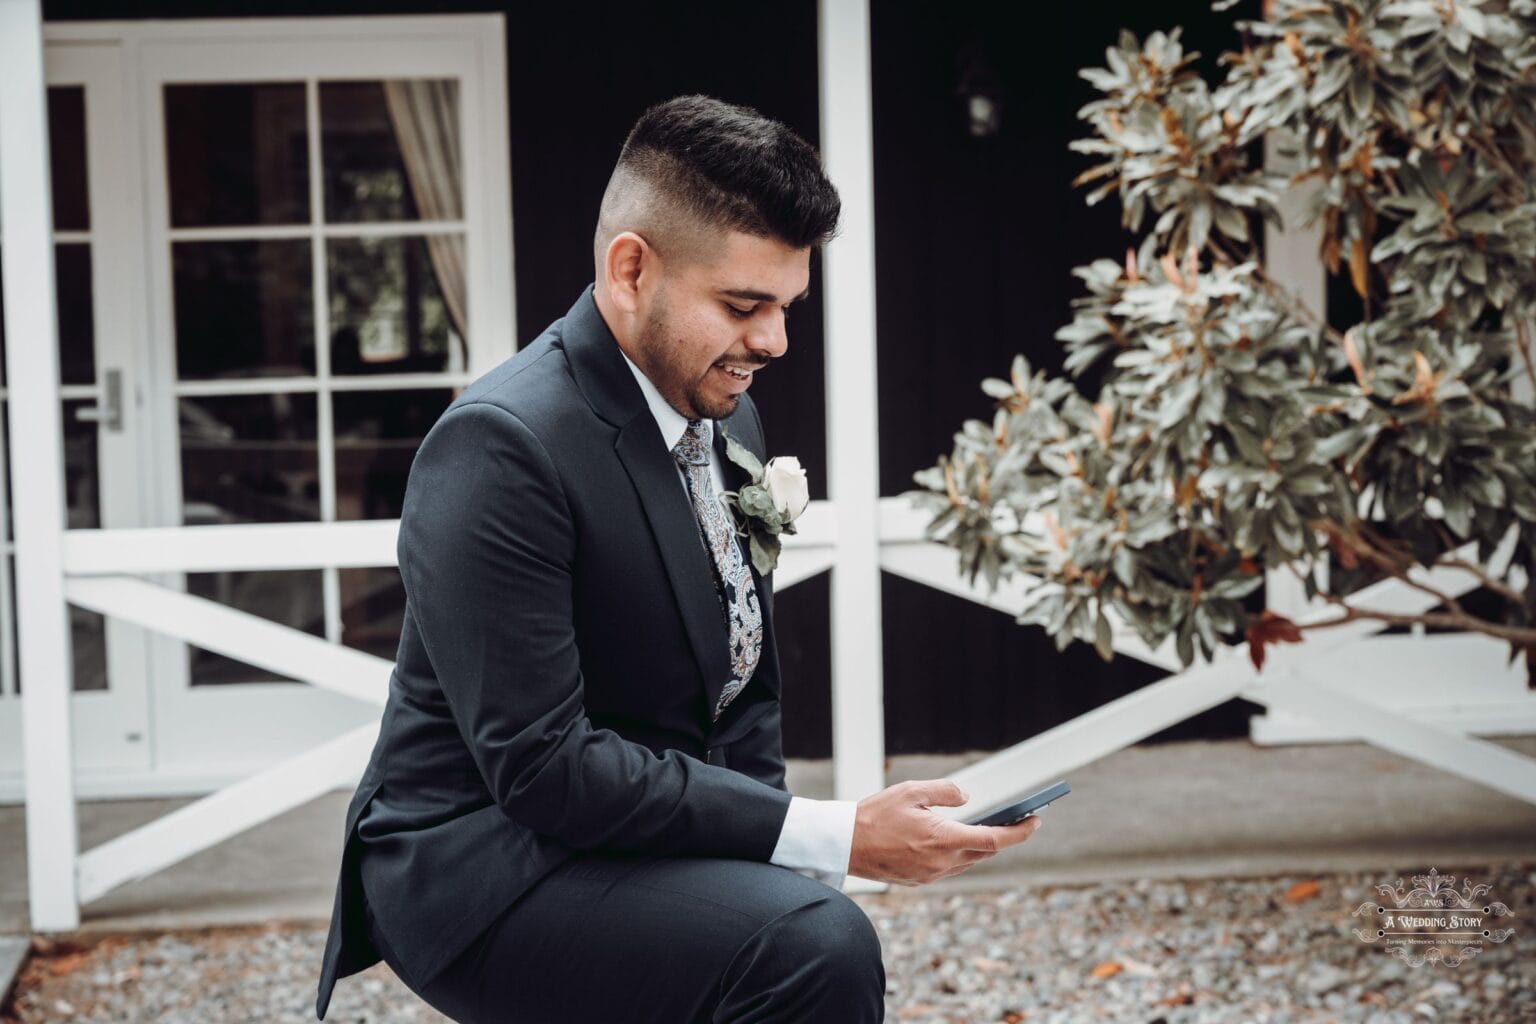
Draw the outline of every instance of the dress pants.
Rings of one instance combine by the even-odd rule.
[[[762,862],[717,858],[659,858],[582,853],[561,864],[503,912],[467,949],[425,985],[417,986],[374,932],[375,942],[387,964],[425,1001],[460,1024],[789,1024],[865,1024],[884,1020],[885,973],[878,935],[861,907],[839,891],[790,869]]]

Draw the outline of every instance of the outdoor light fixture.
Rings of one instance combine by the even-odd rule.
[[[996,135],[1000,128],[1004,91],[996,73],[986,58],[978,41],[972,41],[962,49],[959,60],[960,78],[956,92],[962,98],[969,135],[976,138],[988,138]]]

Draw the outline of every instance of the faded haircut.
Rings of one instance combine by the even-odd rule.
[[[794,249],[822,245],[835,234],[840,213],[840,198],[824,172],[817,151],[785,125],[750,108],[699,95],[677,97],[648,108],[630,131],[604,195],[594,242],[594,264],[601,268],[610,241],[622,231],[636,231],[663,256],[712,260],[729,229],[776,240]]]

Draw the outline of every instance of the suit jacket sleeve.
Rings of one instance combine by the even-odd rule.
[[[788,809],[789,793],[735,771],[668,749],[660,755],[588,720],[573,626],[572,568],[577,538],[555,465],[538,437],[515,414],[490,403],[471,403],[451,410],[434,426],[420,448],[409,479],[399,535],[399,568],[426,650],[455,723],[493,798],[509,818],[576,848],[769,860]]]

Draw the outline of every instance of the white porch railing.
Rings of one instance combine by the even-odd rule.
[[[1168,642],[1151,651],[1131,627],[1111,611],[1115,652],[1170,670],[1174,674],[951,774],[973,797],[964,809],[934,808],[949,817],[966,816],[1003,805],[1023,793],[1232,698],[1242,697],[1272,709],[1327,724],[1346,734],[1536,804],[1536,761],[1467,734],[1464,730],[1409,714],[1396,704],[1361,699],[1331,684],[1324,669],[1342,651],[1368,645],[1412,650],[1419,672],[1445,681],[1444,686],[1475,687],[1492,681],[1461,678],[1469,648],[1502,657],[1506,645],[1492,638],[1462,634],[1422,637],[1412,635],[1376,636],[1386,627],[1366,619],[1306,635],[1305,642],[1270,647],[1263,673],[1255,672],[1242,646],[1219,649],[1215,661],[1182,669]],[[1010,614],[1020,612],[1028,580],[1014,579],[990,594],[982,582],[972,589],[957,573],[955,552],[923,540],[925,515],[892,498],[882,504],[882,569]],[[1367,587],[1346,598],[1350,606],[1413,615],[1433,607],[1436,598],[1392,578]],[[1481,583],[1473,573],[1459,569],[1440,568],[1410,575],[1451,597],[1467,594]],[[1536,733],[1536,693],[1510,708]],[[1320,602],[1299,620],[1327,621],[1338,617],[1339,611]],[[1475,544],[1456,552],[1463,559],[1475,562]],[[1389,660],[1378,670],[1395,671]]]
[[[1111,614],[1115,651],[1173,671],[1174,675],[952,773],[973,797],[966,809],[935,808],[951,818],[983,811],[1233,697],[1332,724],[1361,739],[1536,804],[1536,761],[1449,727],[1417,719],[1398,708],[1359,699],[1314,678],[1340,651],[1368,644],[1410,646],[1420,667],[1433,672],[1436,655],[1460,659],[1469,642],[1502,649],[1492,638],[1377,636],[1382,624],[1362,620],[1307,636],[1305,643],[1273,647],[1264,674],[1256,673],[1240,647],[1222,649],[1215,661],[1181,671],[1168,643],[1152,651],[1130,627]],[[320,687],[383,705],[392,663],[247,613],[145,581],[132,573],[240,571],[394,565],[398,521],[363,524],[309,524],[67,532],[64,539],[65,594],[70,602]],[[119,885],[144,877],[332,789],[356,782],[378,732],[376,723],[360,727],[79,855],[74,864],[76,898],[86,904]],[[957,573],[954,551],[923,539],[925,515],[898,497],[880,502],[878,543],[884,570],[1012,615],[1022,609],[1025,581],[1015,579],[993,594],[967,585]],[[798,535],[787,538],[776,586],[782,590],[832,566],[837,546],[829,503],[817,502],[806,512]],[[1395,579],[1365,588],[1347,600],[1357,607],[1412,614],[1432,607],[1435,598]],[[1458,596],[1478,586],[1477,576],[1461,569],[1437,569],[1418,578],[1438,591]],[[837,682],[867,700],[859,675]],[[1303,619],[1337,617],[1337,609],[1320,607]],[[1536,717],[1536,696],[1521,707]],[[854,880],[851,889],[875,887],[866,880]]]
[[[398,521],[365,523],[208,526],[184,529],[68,530],[63,539],[64,594],[71,603],[310,684],[383,707],[393,663],[227,606],[152,583],[133,575],[169,572],[269,571],[296,568],[395,566]],[[74,876],[72,890],[80,904],[89,903],[118,886],[154,873],[333,789],[356,783],[377,735],[377,721],[355,729],[76,856],[70,850]],[[830,567],[835,553],[828,503],[818,501],[802,517],[799,534],[788,538],[776,581],[780,590]]]

